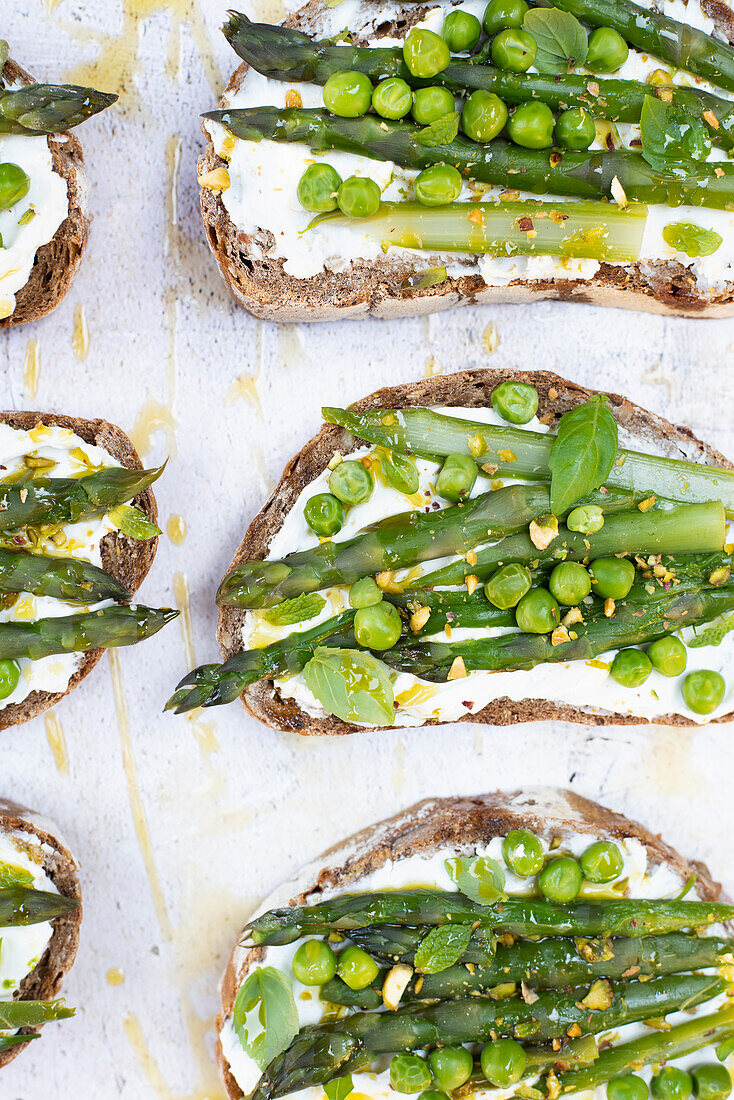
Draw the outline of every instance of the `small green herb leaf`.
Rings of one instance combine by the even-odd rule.
[[[698,648],[706,646],[719,646],[726,635],[734,630],[734,612],[730,612],[714,619],[704,627],[697,630],[693,637],[686,641],[687,648]]]
[[[407,456],[393,451],[385,450],[381,452],[383,475],[388,486],[407,495],[415,494],[418,490],[419,484],[419,479],[414,460]]]
[[[480,905],[489,905],[506,899],[504,870],[499,862],[486,856],[482,857],[453,858],[445,861],[446,870],[460,892]]]
[[[684,106],[665,102],[649,94],[644,99],[641,113],[640,130],[643,158],[653,167],[664,172],[675,160],[686,159],[705,161],[711,150],[711,142],[708,131],[703,121]]]
[[[20,218],[18,222],[18,226],[23,226],[31,222],[36,216],[36,211],[30,206]]]
[[[35,1033],[20,1035],[4,1035],[0,1036],[0,1053],[4,1052],[12,1047],[29,1041],[35,1039],[40,1038],[40,1033]],[[0,87],[2,86],[2,82],[0,82]]]
[[[133,506],[122,504],[111,509],[107,514],[109,519],[124,535],[137,540],[146,540],[160,535],[161,531],[141,510]]]
[[[459,125],[459,113],[452,112],[423,127],[412,139],[418,144],[425,147],[435,147],[452,143],[457,137]]]
[[[422,940],[416,951],[414,960],[416,971],[427,974],[437,973],[455,964],[465,951],[472,934],[472,926],[467,924],[447,925],[434,927]]]
[[[347,1076],[337,1078],[324,1084],[323,1088],[328,1100],[346,1100],[346,1097],[354,1090],[352,1075],[345,1075]]]
[[[600,487],[609,474],[617,453],[618,443],[617,425],[606,398],[598,394],[589,401],[579,405],[562,415],[556,438],[552,446],[549,462],[551,473],[551,508],[554,515],[559,516],[586,494]]]
[[[32,874],[24,868],[4,862],[0,862],[0,889],[15,887],[29,887],[33,885],[34,878]]]
[[[243,1048],[263,1070],[279,1054],[288,1046],[299,1030],[298,1014],[291,987],[284,975],[274,967],[260,967],[248,976],[238,992],[233,1009],[233,1026]],[[248,1022],[247,1016],[257,1008],[256,1023],[252,1027]]]
[[[304,668],[303,675],[308,687],[327,712],[347,721],[373,725],[391,725],[394,719],[394,698],[392,684],[387,666],[369,653],[353,650],[319,647]]]
[[[669,224],[663,228],[662,237],[666,243],[677,251],[684,253],[692,258],[711,255],[716,252],[722,243],[722,237],[715,231],[701,227],[693,223],[681,222]]]
[[[9,43],[5,40],[0,40],[0,88],[4,87],[5,83],[2,77],[2,71],[9,57]]]
[[[263,613],[263,617],[270,625],[292,625],[309,620],[321,613],[326,605],[326,600],[317,593],[302,593],[297,596],[285,601],[281,604]]]
[[[536,40],[537,50],[535,66],[540,73],[557,74],[568,73],[573,67],[581,67],[586,59],[588,48],[587,34],[580,22],[571,14],[552,7],[547,9],[533,8],[526,12],[523,22],[523,28]]]
[[[438,266],[436,267],[427,268],[420,271],[409,275],[401,286],[401,290],[418,290],[427,289],[433,286],[442,284],[448,278],[446,266]]]
[[[732,1036],[723,1040],[716,1048],[716,1055],[719,1061],[726,1061],[734,1052],[734,1036]]]

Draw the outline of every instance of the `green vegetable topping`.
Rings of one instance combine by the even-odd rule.
[[[385,481],[388,486],[407,495],[414,495],[419,489],[419,477],[415,462],[412,458],[397,451],[386,450],[381,455],[382,470]],[[445,267],[443,277],[440,281],[445,281]]]
[[[368,177],[351,176],[339,186],[337,197],[340,211],[347,216],[355,219],[366,218],[376,213],[380,206],[381,192],[378,184]]]
[[[412,116],[417,123],[424,126],[432,123],[454,112],[455,103],[453,94],[446,88],[438,86],[431,86],[415,90],[412,111]]]
[[[428,974],[438,973],[455,964],[465,952],[472,934],[472,924],[454,924],[435,927],[428,932],[419,945],[414,958],[415,969],[421,973]]]
[[[326,600],[317,593],[302,593],[297,596],[263,612],[264,619],[272,625],[292,625],[306,621],[320,614],[326,605]]]
[[[609,841],[597,841],[588,847],[583,853],[580,859],[580,864],[584,877],[590,882],[596,884],[606,884],[619,877],[624,867],[624,860],[618,845]]]
[[[19,681],[20,673],[20,668],[16,661],[11,659],[2,659],[0,662],[0,699],[7,699],[14,691]]]
[[[507,128],[509,136],[515,144],[525,148],[534,149],[548,148],[553,143],[554,119],[552,112],[546,104],[537,102],[529,102],[520,105],[510,117]]]
[[[328,1100],[346,1100],[354,1088],[352,1077],[348,1075],[335,1078],[325,1083],[323,1087]]]
[[[350,587],[349,596],[349,602],[351,607],[356,608],[366,608],[378,604],[382,601],[383,596],[381,591],[372,577],[366,577],[357,581]]]
[[[120,504],[109,510],[107,514],[109,520],[126,536],[137,540],[144,541],[156,537],[161,534],[160,528],[148,518],[144,512],[136,507],[125,504]]]
[[[554,568],[549,579],[549,588],[551,593],[560,604],[571,606],[579,604],[591,591],[591,578],[588,571],[580,564],[572,562],[562,562]]]
[[[692,1093],[693,1085],[691,1075],[677,1067],[666,1066],[653,1076],[651,1083],[651,1092],[654,1100],[688,1100]]]
[[[567,73],[575,67],[582,67],[587,57],[588,45],[586,32],[580,22],[572,14],[553,8],[532,8],[525,15],[523,25],[525,31],[531,34],[537,45],[537,53],[534,64],[540,73],[557,74]]]
[[[510,1038],[500,1038],[485,1045],[481,1052],[480,1060],[482,1071],[489,1082],[497,1087],[506,1088],[520,1080],[525,1070],[527,1062],[526,1051],[520,1043]]]
[[[551,509],[556,516],[566,511],[580,498],[603,484],[611,470],[617,453],[618,443],[617,425],[606,398],[598,396],[564,413],[560,420],[556,437],[552,445],[549,461],[551,472]]]
[[[337,965],[337,957],[328,944],[321,940],[309,939],[302,943],[297,949],[293,958],[292,967],[293,973],[297,980],[305,985],[312,986],[322,985],[331,980],[336,973]]]
[[[574,150],[587,150],[596,138],[596,129],[593,117],[583,107],[575,107],[563,112],[555,123],[554,132],[555,142],[562,147]]]
[[[627,60],[629,53],[629,49],[626,41],[617,31],[610,27],[597,27],[590,35],[588,41],[588,51],[586,57],[586,67],[591,71],[597,73],[609,73],[617,71]]]
[[[375,725],[391,725],[394,720],[394,699],[392,685],[387,667],[371,654],[348,649],[318,647],[303,669],[304,679],[308,688],[327,712],[340,718],[344,721]]]
[[[561,856],[549,861],[538,874],[538,886],[542,894],[552,902],[561,903],[567,903],[573,901],[579,894],[583,879],[581,868],[575,859],[565,856]]]
[[[650,94],[645,99],[641,110],[640,127],[643,158],[654,168],[665,171],[672,159],[691,159],[704,162],[711,149],[711,141],[707,127],[702,120],[683,106],[665,102]]]
[[[443,1088],[450,1091],[463,1085],[469,1078],[473,1070],[473,1056],[467,1049],[461,1046],[446,1046],[432,1051],[429,1056],[429,1063],[436,1083]]]
[[[443,23],[441,34],[451,53],[460,53],[473,50],[479,40],[481,32],[481,25],[478,19],[472,14],[459,10],[454,10],[447,15]]]
[[[648,678],[652,670],[652,664],[647,654],[637,648],[628,648],[617,651],[610,669],[610,674],[613,679],[622,686],[628,688],[634,688],[643,684]]]
[[[525,383],[507,381],[500,384],[492,391],[491,401],[494,411],[506,421],[510,423],[523,425],[528,423],[536,416],[539,402],[537,390],[532,386]]]
[[[232,1018],[233,1026],[243,1048],[263,1071],[278,1054],[286,1049],[299,1030],[298,1014],[289,981],[280,970],[270,967],[259,967],[248,976],[238,991],[234,1005]],[[254,1023],[249,1024],[255,1008]]]
[[[331,113],[340,117],[353,118],[361,117],[369,110],[372,100],[373,87],[369,77],[359,71],[348,71],[336,72],[329,78],[323,88],[323,98],[325,106]]]
[[[338,957],[336,971],[339,977],[353,990],[359,990],[368,986],[377,976],[379,972],[378,964],[372,959],[370,955],[358,946],[350,945],[341,952]]]
[[[662,233],[663,240],[672,248],[687,255],[692,258],[711,255],[716,252],[722,243],[723,238],[715,230],[706,229],[693,223],[682,222],[668,224],[664,227]]]
[[[628,1073],[614,1078],[608,1082],[606,1090],[607,1100],[648,1100],[649,1090],[647,1082],[642,1078],[632,1073]]]
[[[304,507],[304,517],[307,524],[315,534],[321,537],[330,537],[337,533],[343,527],[345,519],[345,510],[342,502],[330,493],[319,493],[310,498]]]
[[[467,98],[461,111],[461,128],[470,139],[480,143],[487,143],[494,139],[501,131],[507,122],[508,114],[506,106],[496,94],[481,89],[473,91]]]
[[[400,637],[402,626],[402,621],[398,612],[393,604],[382,601],[379,603],[359,608],[356,613],[354,620],[354,630],[356,639],[359,645],[367,649],[382,651],[392,648]]]
[[[462,178],[457,169],[450,165],[440,165],[436,164],[425,169],[414,179],[414,193],[419,202],[425,206],[431,207],[444,205],[457,199],[461,193],[463,182]]]
[[[510,868],[518,877],[525,878],[531,877],[540,871],[544,863],[544,852],[542,843],[538,837],[528,830],[516,829],[509,832],[503,840],[502,850],[505,861]]]
[[[459,503],[468,499],[477,479],[477,465],[469,456],[461,454],[454,454],[447,456],[436,481],[436,490],[439,495],[455,503]]]
[[[555,629],[560,623],[560,616],[558,603],[548,590],[541,588],[534,588],[522,597],[516,608],[516,621],[519,628],[526,633],[539,634],[546,634]]]
[[[395,119],[404,118],[411,110],[413,102],[413,92],[408,83],[400,78],[390,78],[377,85],[372,94],[372,105],[377,114],[384,118]]]
[[[411,137],[418,146],[429,148],[445,145],[449,145],[457,138],[460,117],[458,113],[453,111],[430,123]]]
[[[394,1056],[390,1063],[390,1085],[399,1093],[417,1093],[427,1089],[431,1082],[431,1072],[425,1060],[417,1055],[410,1053],[401,1053]]]
[[[635,566],[628,558],[602,557],[594,560],[589,568],[594,592],[600,597],[605,599],[610,598],[616,600],[625,598],[629,593],[635,577]]]
[[[723,700],[726,688],[726,682],[719,672],[708,670],[697,670],[686,675],[682,685],[682,693],[684,701],[691,710],[698,714],[710,714],[718,707]]]
[[[492,35],[506,28],[521,28],[525,15],[529,9],[525,0],[491,0],[484,11],[483,26],[488,35]]]
[[[478,857],[458,857],[445,860],[445,867],[447,872],[461,893],[472,901],[483,906],[506,900],[505,887],[505,873],[499,862],[486,856]]]
[[[30,187],[30,178],[22,168],[16,164],[6,162],[0,164],[0,210],[9,210],[28,194]]]
[[[678,676],[684,672],[687,664],[687,650],[681,640],[673,636],[668,636],[655,641],[647,648],[647,655],[651,662],[653,669],[669,677]]]
[[[493,40],[491,47],[491,56],[493,64],[503,70],[520,73],[525,72],[535,63],[537,48],[534,38],[526,31],[520,28],[509,27],[499,32]]]
[[[374,479],[372,474],[361,462],[354,460],[344,460],[331,473],[329,479],[329,488],[332,494],[345,504],[351,506],[359,505],[370,499],[374,488]]]
[[[414,28],[409,31],[403,46],[403,55],[406,66],[413,76],[423,79],[429,79],[441,73],[448,65],[450,61],[450,53],[448,45],[440,36],[429,30]]]
[[[693,1091],[698,1100],[726,1100],[732,1090],[732,1081],[729,1071],[725,1066],[715,1063],[704,1063],[691,1068],[691,1074],[693,1081]]]
[[[566,525],[570,531],[592,534],[600,531],[604,524],[604,515],[600,507],[596,505],[585,505],[574,509],[570,512],[566,520]]]
[[[302,175],[298,185],[297,194],[299,202],[304,209],[317,213],[331,212],[338,208],[337,194],[342,181],[337,171],[330,165],[323,163],[316,163],[308,166]]]
[[[526,567],[518,563],[511,563],[497,570],[484,587],[485,596],[490,603],[502,610],[506,610],[517,605],[519,601],[530,589],[532,581],[530,572]]]

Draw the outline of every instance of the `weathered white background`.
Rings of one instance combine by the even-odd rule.
[[[189,533],[180,547],[165,536],[142,595],[150,604],[175,602],[174,577],[190,588],[191,635],[184,618],[148,643],[120,653],[118,696],[108,660],[57,711],[69,763],[55,761],[43,718],[0,735],[0,792],[38,808],[57,821],[83,864],[86,912],[80,956],[65,990],[78,1015],[47,1033],[0,1077],[0,1100],[223,1100],[212,1056],[217,981],[238,927],[259,899],[298,866],[337,839],[424,796],[539,783],[564,784],[643,820],[689,854],[703,859],[734,890],[732,783],[734,747],[731,728],[672,732],[654,728],[603,731],[542,723],[503,731],[460,726],[317,742],[262,729],[235,704],[194,721],[161,715],[162,704],[190,662],[216,659],[214,591],[248,522],[258,509],[289,456],[318,428],[320,404],[348,402],[381,385],[482,365],[553,369],[583,383],[619,390],[734,454],[734,320],[693,322],[551,303],[527,307],[473,307],[423,320],[272,327],[257,323],[231,303],[205,246],[198,213],[195,164],[201,141],[197,114],[210,106],[235,60],[218,30],[226,5],[217,0],[3,0],[0,34],[11,42],[11,53],[40,78],[89,83],[121,93],[119,106],[82,129],[95,221],[85,264],[65,303],[44,322],[0,335],[1,406],[108,417],[132,433],[145,459],[172,458],[156,490],[164,528],[171,515],[183,516]],[[278,18],[277,1],[267,0],[256,15]],[[72,338],[84,314],[90,342]],[[37,392],[29,366],[40,355]]]

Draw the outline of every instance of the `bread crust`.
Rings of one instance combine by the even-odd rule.
[[[51,152],[54,171],[66,180],[68,191],[68,213],[51,240],[37,250],[30,276],[27,282],[16,294],[16,305],[12,315],[0,321],[0,329],[35,321],[51,312],[65,296],[78,269],[88,238],[91,219],[87,209],[87,188],[82,147],[74,133],[68,132],[60,135],[46,137]],[[8,60],[2,72],[3,78],[9,82],[20,80],[26,84],[34,83],[33,78],[13,60]]]
[[[284,323],[346,319],[372,316],[385,319],[421,315],[471,303],[526,303],[549,299],[578,302],[669,315],[708,318],[734,316],[734,282],[726,282],[724,291],[701,292],[688,268],[675,261],[615,265],[603,263],[593,278],[586,280],[541,279],[533,280],[516,279],[501,287],[488,286],[478,273],[449,278],[441,285],[420,289],[406,286],[409,277],[426,266],[425,256],[418,266],[407,258],[386,257],[375,262],[353,261],[343,274],[326,270],[308,279],[298,279],[284,272],[284,259],[268,255],[276,240],[265,225],[252,235],[239,230],[230,219],[220,193],[201,187],[201,207],[206,238],[223,277],[235,299],[257,318]],[[700,0],[703,11],[713,19],[719,32],[734,46],[734,12],[721,0]],[[312,0],[285,20],[286,24],[318,37],[323,0]],[[385,23],[378,28],[376,37],[405,32],[410,25],[421,20],[430,8],[410,4],[397,23]],[[199,175],[226,164],[218,155],[204,125],[206,148],[198,163]],[[246,76],[249,66],[243,62],[234,72],[225,91],[225,97],[239,89]],[[218,106],[227,106],[224,97]]]
[[[530,383],[539,393],[539,415],[551,414],[554,422],[568,409],[597,393],[547,371],[534,372],[487,369],[460,372],[379,390],[350,406],[357,410],[439,405],[473,407],[489,407],[491,391],[501,382],[508,379]],[[272,539],[301,493],[327,466],[335,451],[346,454],[363,444],[341,428],[327,424],[289,461],[279,482],[263,508],[253,520],[227,572],[245,560],[265,558]],[[679,726],[696,725],[687,717],[675,714],[660,715],[652,719],[576,707],[541,699],[511,700],[505,697],[494,701],[477,712],[465,715],[459,720],[497,726],[537,720],[562,720],[599,726],[612,725],[665,724]],[[244,707],[263,723],[281,731],[313,735],[340,735],[358,732],[362,728],[332,716],[312,717],[293,700],[281,696],[273,680],[264,680],[246,688],[241,697]],[[689,429],[675,425],[616,394],[607,394],[618,425],[639,439],[667,443],[673,456],[692,457],[694,461],[733,468],[732,463],[716,450],[697,439]],[[246,613],[234,607],[221,607],[218,622],[218,638],[225,661],[242,649],[240,639]],[[734,719],[734,711],[712,721],[721,722]],[[424,725],[449,724],[430,719]]]
[[[120,465],[132,469],[143,469],[143,465],[130,439],[121,428],[103,419],[86,419],[41,412],[8,412],[0,412],[0,422],[22,430],[29,430],[39,423],[71,429],[87,443],[101,447],[114,457]],[[150,569],[156,553],[158,537],[146,541],[134,540],[116,531],[106,534],[101,543],[102,567],[133,594],[138,590]],[[65,692],[32,691],[22,702],[0,708],[0,730],[26,722],[54,706],[80,683],[97,664],[105,652],[102,647],[86,651]],[[143,511],[153,523],[157,523],[158,511],[152,488],[148,488],[131,502]]]
[[[28,809],[8,800],[0,799],[0,834],[21,833],[45,846],[43,868],[62,896],[81,899],[79,867],[74,857],[58,836],[54,827],[39,819]],[[18,999],[52,999],[59,994],[64,979],[74,962],[78,947],[83,913],[81,905],[76,909],[52,921],[53,933],[48,947],[35,968],[22,982]],[[0,1053],[0,1070],[28,1047],[26,1043]],[[19,1029],[21,1034],[39,1034],[40,1027]]]
[[[443,848],[467,852],[513,829],[524,828],[546,835],[591,834],[594,838],[616,840],[633,837],[645,847],[651,865],[667,864],[684,882],[695,873],[697,889],[702,900],[715,901],[723,898],[720,884],[713,880],[707,867],[700,862],[687,860],[644,826],[571,791],[549,787],[509,792],[494,792],[465,797],[427,799],[338,843],[263,901],[260,911],[282,906],[316,904],[329,892],[359,888],[359,881],[389,862],[423,854],[427,856]],[[237,992],[251,966],[264,958],[264,948],[245,948],[236,944],[220,984],[221,1008],[217,1023],[219,1033],[232,1012]],[[227,1093],[231,1100],[240,1100],[244,1095],[231,1072],[219,1041],[216,1055]]]

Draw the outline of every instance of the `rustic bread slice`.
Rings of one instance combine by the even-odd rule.
[[[477,369],[380,390],[353,405],[358,411],[377,407],[440,406],[489,407],[491,391],[506,378],[533,384],[540,396],[538,416],[552,415],[553,423],[569,408],[587,399],[595,392],[570,382],[553,373]],[[336,450],[345,455],[361,445],[348,432],[334,425],[327,425],[291,459],[269,500],[252,522],[229,568],[247,559],[265,558],[271,541],[303,489],[325,469]],[[732,464],[714,449],[698,440],[687,428],[678,427],[616,394],[608,394],[618,424],[635,438],[661,446],[673,457],[685,456],[699,463],[722,465],[732,469]],[[331,716],[313,717],[301,709],[294,700],[281,696],[273,680],[265,680],[248,687],[242,695],[244,707],[259,720],[275,729],[318,735],[348,734],[361,728]],[[494,701],[480,711],[464,715],[461,720],[496,725],[539,720],[563,720],[596,725],[621,724],[648,724],[648,718],[587,710],[542,699],[526,699],[517,703],[506,698]],[[218,624],[218,638],[225,660],[242,649],[240,638],[246,612],[230,607],[221,607]],[[692,725],[687,717],[669,713],[655,718],[654,722],[676,725]],[[732,720],[733,712],[714,721]]]
[[[22,430],[31,430],[38,422],[70,429],[86,442],[103,448],[123,466],[133,469],[143,469],[142,463],[131,441],[121,428],[102,419],[91,420],[41,412],[0,412],[0,422]],[[105,570],[124,585],[132,595],[140,587],[152,564],[157,548],[157,538],[145,541],[134,540],[117,531],[105,535],[102,543],[102,563]],[[86,651],[65,692],[55,693],[34,691],[23,701],[0,709],[0,730],[25,722],[51,708],[82,681],[95,666],[104,654],[104,649],[98,648]],[[143,511],[152,522],[156,522],[158,514],[153,489],[148,488],[131,502]]]
[[[734,315],[734,282],[729,281],[719,290],[700,291],[694,277],[685,266],[672,260],[619,265],[603,263],[593,278],[586,280],[541,279],[529,280],[517,279],[502,287],[488,286],[478,272],[451,278],[436,286],[419,289],[406,285],[417,268],[410,258],[385,257],[375,261],[354,261],[343,274],[326,270],[308,279],[298,279],[284,272],[284,260],[271,252],[276,242],[268,225],[260,226],[254,235],[239,231],[230,219],[220,193],[201,187],[201,206],[207,240],[222,274],[236,300],[257,318],[281,322],[328,321],[369,315],[386,319],[424,314],[468,303],[521,303],[549,299],[557,299],[664,314],[695,317],[722,317]],[[285,20],[285,24],[317,37],[323,32],[322,18],[330,6],[325,0],[312,0]],[[377,36],[404,36],[413,24],[423,19],[429,7],[409,5],[394,22],[384,22],[376,28]],[[703,11],[714,20],[720,33],[734,45],[734,11],[721,0],[700,0]],[[207,145],[198,165],[199,176],[223,165],[205,128]],[[238,90],[247,78],[248,65],[243,63],[234,71],[219,107],[227,106],[226,97]]]
[[[87,209],[87,189],[82,148],[75,134],[69,132],[56,136],[48,136],[47,140],[52,156],[54,171],[65,179],[68,187],[68,214],[50,241],[38,249],[29,280],[16,294],[16,305],[12,314],[0,322],[0,329],[37,320],[53,310],[65,296],[81,261],[88,238],[90,219]],[[26,84],[34,83],[34,79],[13,60],[8,60],[1,74],[7,82],[21,81]]]
[[[74,857],[59,837],[55,828],[32,811],[13,802],[0,799],[0,834],[24,834],[34,846],[40,843],[44,848],[43,868],[62,896],[81,899],[79,867]],[[74,963],[78,948],[82,916],[81,904],[77,909],[54,920],[52,938],[46,951],[35,968],[23,981],[18,999],[52,999],[59,994],[64,978]],[[0,1052],[0,1070],[28,1047],[25,1043]],[[40,1028],[22,1028],[21,1034],[37,1034]]]
[[[426,799],[390,818],[361,831],[333,847],[266,898],[259,909],[318,903],[325,892],[360,890],[360,880],[390,861],[396,862],[417,854],[429,856],[442,848],[468,853],[497,836],[505,836],[511,829],[525,828],[545,836],[561,836],[578,833],[601,839],[635,838],[644,846],[651,866],[668,865],[683,883],[695,873],[696,887],[701,900],[715,901],[722,897],[720,885],[713,881],[706,865],[685,859],[646,827],[566,789],[541,788],[510,792],[497,792],[467,797]],[[222,1009],[218,1018],[218,1030],[231,1015],[238,990],[251,967],[262,960],[266,949],[242,947],[238,942],[233,951],[220,985]],[[234,1078],[219,1042],[216,1053],[229,1098],[240,1100],[244,1094]]]

